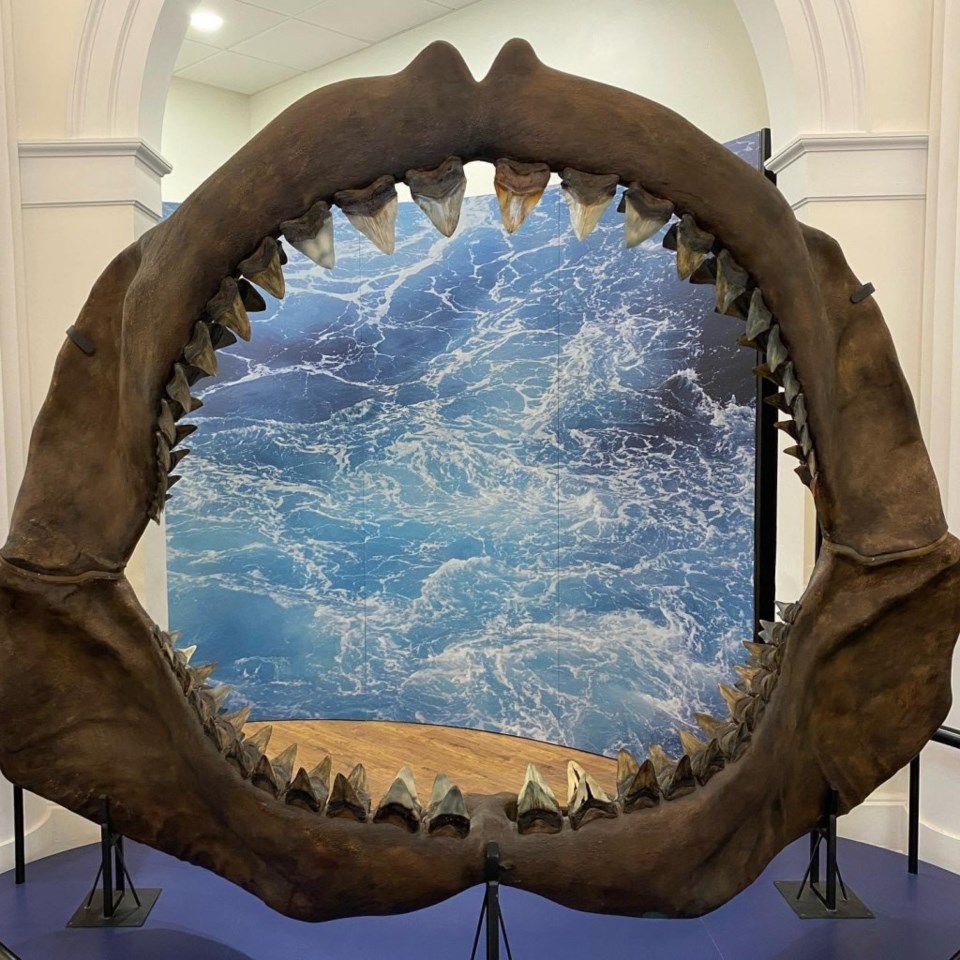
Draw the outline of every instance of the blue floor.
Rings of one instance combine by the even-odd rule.
[[[479,887],[421,912],[395,917],[349,919],[318,925],[295,922],[274,913],[256,899],[210,873],[135,844],[127,844],[127,861],[137,885],[164,889],[145,926],[138,929],[65,929],[65,924],[85,896],[98,866],[99,847],[87,847],[29,864],[27,885],[16,887],[11,873],[0,877],[0,939],[25,960],[380,960],[468,960],[482,898]],[[775,879],[800,879],[806,864],[805,840],[785,850],[754,885],[729,904],[703,919],[684,921],[639,920],[578,913],[506,887],[502,892],[503,913],[515,960],[593,960],[597,958],[673,960],[949,960],[960,948],[960,877],[923,863],[918,877],[908,876],[904,857],[854,841],[841,841],[839,858],[845,881],[877,916],[875,920],[799,920],[772,884]]]

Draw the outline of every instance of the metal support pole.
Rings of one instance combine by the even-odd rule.
[[[838,876],[837,855],[837,834],[836,829],[839,801],[839,795],[837,790],[831,787],[828,799],[826,823],[827,856],[826,875],[826,892],[825,905],[828,911],[835,911],[837,904],[837,880]]]
[[[908,872],[913,875],[918,875],[919,849],[919,816],[920,794],[920,756],[918,755],[910,762],[909,775],[908,835]]]
[[[820,830],[815,830],[810,832],[809,837],[810,858],[809,865],[809,882],[813,884],[819,884],[820,880],[820,850],[821,834]]]
[[[15,785],[13,789],[14,822],[15,866],[15,883],[19,885],[25,883],[25,836],[23,791],[21,787]]]

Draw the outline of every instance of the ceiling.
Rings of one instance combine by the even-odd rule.
[[[175,76],[250,95],[427,22],[439,18],[478,0],[292,0],[200,0],[197,9],[222,16],[223,26],[215,32],[202,32],[191,26],[188,30],[175,67]]]

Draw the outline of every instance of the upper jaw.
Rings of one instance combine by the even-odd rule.
[[[95,791],[111,793],[123,832],[222,873],[291,915],[312,919],[420,907],[480,880],[483,842],[501,842],[508,881],[589,910],[692,915],[715,907],[752,879],[776,850],[815,823],[826,787],[835,784],[848,808],[911,756],[945,713],[949,694],[942,670],[958,630],[956,542],[946,536],[937,490],[901,371],[875,303],[849,299],[859,285],[831,239],[800,227],[772,185],[668,110],[633,95],[547,69],[522,42],[506,46],[486,79],[476,83],[452,48],[435,44],[397,77],[342,83],[307,97],[272,123],[166,221],[118,257],[97,283],[76,327],[98,347],[92,358],[66,344],[33,436],[29,464],[0,569],[3,702],[35,731],[26,745],[0,732],[0,761],[11,779],[84,813],[94,814]],[[713,234],[762,291],[802,392],[819,470],[810,478],[828,545],[802,607],[779,685],[744,759],[716,774],[704,788],[653,811],[603,820],[550,837],[519,836],[504,798],[470,798],[472,829],[462,840],[431,838],[385,827],[347,825],[272,803],[222,760],[151,641],[152,628],[121,574],[156,498],[158,405],[198,318],[221,294],[241,268],[253,279],[272,270],[271,244],[280,227],[346,190],[358,216],[376,215],[365,190],[381,178],[437,168],[447,157],[512,161],[596,177],[606,175],[675,205],[689,234]],[[849,694],[862,651],[876,671],[876,705],[911,703],[867,728],[852,715]],[[912,617],[923,626],[922,640],[910,647],[899,638]],[[791,765],[773,762],[787,737],[795,745]],[[608,850],[608,862],[592,861],[590,850]]]

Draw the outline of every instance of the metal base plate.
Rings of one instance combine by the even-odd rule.
[[[800,919],[875,919],[874,915],[850,889],[846,888],[847,898],[843,898],[838,884],[836,909],[830,911],[811,888],[809,882],[804,884],[800,881],[775,881],[775,885]],[[798,897],[802,885],[803,893]]]
[[[103,896],[101,888],[96,890],[88,907],[85,899],[68,923],[67,928],[100,927],[142,927],[162,891],[158,888],[136,890],[140,900],[139,906],[128,888],[112,916],[108,918],[103,916]]]

